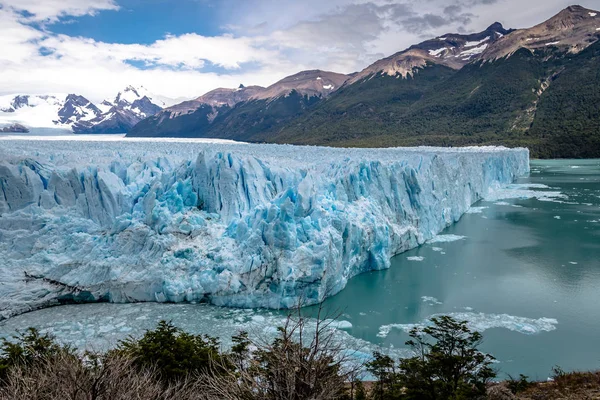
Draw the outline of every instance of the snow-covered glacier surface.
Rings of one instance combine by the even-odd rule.
[[[529,155],[527,149],[486,148],[458,148],[334,149],[330,148],[175,141],[68,141],[0,139],[0,312],[6,317],[40,307],[74,301],[109,301],[208,302],[224,306],[282,308],[314,303],[342,290],[350,278],[362,272],[389,268],[391,257],[426,242],[463,215],[469,207],[493,189],[529,172]]]

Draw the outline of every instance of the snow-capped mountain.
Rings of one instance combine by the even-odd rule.
[[[143,87],[135,88],[137,87],[129,86],[122,91],[118,93],[114,100],[105,100],[100,104],[104,112],[92,119],[79,121],[72,126],[74,133],[126,133],[138,122],[159,112],[168,104],[165,101],[151,94]]]
[[[54,128],[72,131],[76,133],[126,133],[134,125],[141,120],[155,114],[172,103],[166,98],[150,94],[145,88],[128,86],[112,100],[105,100],[97,106],[81,95],[70,94],[26,95],[10,95],[0,96],[0,126],[15,124],[21,124],[29,128]]]
[[[484,31],[472,34],[448,34],[422,42],[409,48],[377,61],[354,76],[347,83],[353,83],[375,74],[381,73],[392,76],[399,76],[406,77],[413,74],[416,68],[422,68],[428,64],[440,64],[458,70],[475,59],[494,43],[512,31],[504,28],[501,23],[495,22]]]
[[[98,117],[102,113],[99,108],[84,97],[72,94],[53,94],[51,95],[14,95],[0,96],[0,124],[5,125],[19,123],[31,128],[55,128],[70,129],[76,123],[80,121],[87,121]]]

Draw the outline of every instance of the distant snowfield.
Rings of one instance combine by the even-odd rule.
[[[52,121],[58,120],[58,113],[64,104],[64,99],[67,95],[61,94],[46,95],[47,99],[43,100],[38,96],[30,96],[31,107],[22,107],[13,112],[4,112],[0,111],[0,125],[8,125],[16,123],[24,124],[29,127],[42,128],[59,128],[70,129],[69,125],[57,124]],[[0,109],[6,109],[10,107],[10,102],[13,96],[0,96]]]
[[[497,147],[353,149],[285,145],[260,145],[208,139],[131,139],[116,135],[21,136],[10,134],[0,141],[0,265],[0,315],[5,317],[57,303],[58,299],[123,302],[209,302],[221,306],[283,308],[315,303],[342,290],[350,278],[364,272],[389,268],[393,256],[427,242],[457,220],[492,188],[498,189],[530,171],[528,150]]]

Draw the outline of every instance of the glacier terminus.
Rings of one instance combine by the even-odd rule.
[[[72,302],[209,302],[216,305],[243,307],[290,308],[300,303],[313,304],[342,290],[350,278],[364,272],[389,268],[391,257],[430,240],[460,217],[491,190],[529,173],[529,150],[498,147],[353,149],[275,145],[200,142],[191,140],[56,141],[4,139],[0,141],[0,260],[0,313],[4,318],[37,308]]]

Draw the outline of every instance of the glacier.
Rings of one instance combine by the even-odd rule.
[[[72,141],[0,139],[0,313],[3,318],[46,306],[75,302],[209,302],[216,305],[249,308],[259,307],[279,309],[316,303],[342,290],[350,278],[364,272],[389,268],[392,256],[425,243],[458,219],[490,190],[529,173],[529,150],[498,147],[354,149],[276,145],[221,143],[189,140],[126,140],[119,141],[77,140]]]

